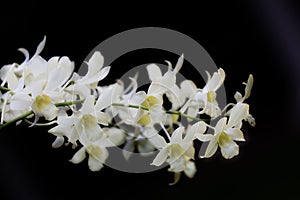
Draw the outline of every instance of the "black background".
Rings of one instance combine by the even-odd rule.
[[[134,28],[150,26],[170,28],[190,36],[202,45],[210,55],[216,64],[224,69],[227,75],[225,83],[227,95],[232,97],[236,90],[243,91],[242,81],[246,81],[249,73],[253,73],[255,81],[252,95],[249,100],[251,112],[256,119],[257,125],[254,129],[247,125],[243,129],[247,142],[241,144],[239,156],[231,160],[225,160],[219,154],[208,160],[196,160],[198,172],[192,180],[185,177],[174,187],[167,184],[172,181],[172,174],[165,169],[145,174],[131,174],[114,170],[107,167],[95,173],[89,171],[86,162],[76,166],[68,161],[75,152],[69,146],[52,150],[51,145],[54,137],[47,133],[47,128],[29,128],[25,125],[7,128],[0,133],[0,199],[101,199],[114,198],[125,199],[158,198],[179,199],[186,198],[209,199],[269,199],[274,198],[297,199],[300,175],[299,170],[299,128],[298,115],[300,102],[298,84],[300,69],[300,37],[299,25],[300,19],[299,8],[294,1],[267,1],[233,1],[226,3],[215,2],[209,5],[202,3],[196,5],[181,2],[164,5],[160,2],[141,2],[136,4],[104,3],[94,4],[87,2],[65,5],[58,3],[19,4],[1,7],[0,30],[0,66],[14,62],[22,63],[23,57],[16,49],[20,47],[27,48],[32,55],[38,43],[47,35],[46,47],[41,55],[46,58],[68,55],[78,67],[92,49],[105,39],[120,32]],[[166,59],[174,63],[178,57],[169,53],[157,51],[140,51],[131,54],[112,65],[111,74],[106,78],[112,81],[124,71],[137,64],[152,62],[161,62]],[[184,71],[192,78],[194,74]]]

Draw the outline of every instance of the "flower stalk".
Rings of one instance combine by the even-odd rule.
[[[35,113],[32,112],[34,111],[29,111],[19,116],[12,120],[1,125],[0,126],[0,130],[5,127],[18,121],[25,119],[26,121],[28,123],[33,123],[27,120],[26,119],[27,117]],[[166,111],[165,110],[166,114],[176,115],[190,119],[197,121],[207,121],[206,119],[196,118],[198,117],[193,117],[183,113],[176,111],[168,110],[170,111]],[[112,103],[111,106],[127,107],[129,108],[142,109],[148,111],[150,110],[146,107],[141,105],[136,105],[130,104],[126,106],[125,104],[117,103]],[[70,106],[75,104],[82,103],[85,101],[83,100],[74,100],[76,101],[72,101],[56,103],[54,105],[57,107]],[[50,123],[40,124],[36,124],[36,126],[47,126],[55,124],[51,122]]]

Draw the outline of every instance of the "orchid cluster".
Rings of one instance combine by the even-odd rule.
[[[63,145],[71,145],[77,151],[69,161],[76,164],[81,162],[88,156],[88,166],[91,171],[99,171],[108,159],[110,146],[123,148],[123,154],[127,161],[134,151],[144,155],[152,154],[156,155],[151,165],[160,166],[166,163],[170,166],[167,170],[175,173],[174,184],[178,181],[182,172],[191,179],[196,173],[195,158],[195,140],[207,145],[204,155],[199,154],[199,158],[208,158],[214,155],[219,147],[223,157],[229,159],[239,154],[238,142],[245,141],[241,128],[245,120],[254,126],[256,122],[249,112],[249,105],[244,102],[250,95],[253,82],[252,74],[245,85],[245,91],[243,95],[237,91],[234,96],[236,103],[230,103],[221,109],[217,101],[217,91],[223,83],[225,78],[225,72],[221,68],[211,76],[207,71],[208,79],[205,86],[199,89],[192,80],[185,80],[177,84],[176,77],[183,64],[184,58],[182,54],[174,68],[169,61],[167,72],[163,73],[158,65],[152,63],[146,67],[151,82],[147,91],[140,91],[137,82],[138,76],[130,77],[130,83],[127,87],[120,79],[113,84],[104,86],[98,83],[107,76],[110,70],[110,66],[104,66],[104,59],[100,52],[95,52],[86,63],[88,70],[86,74],[82,76],[74,71],[74,63],[67,57],[52,57],[47,61],[39,55],[44,48],[45,42],[45,37],[31,58],[26,49],[19,49],[25,56],[25,60],[20,64],[15,63],[3,66],[0,71],[1,85],[0,92],[1,128],[11,124],[27,123],[31,126],[46,125],[50,127],[49,132],[56,137],[52,145],[55,149]],[[170,109],[166,110],[164,105],[167,100]],[[214,127],[208,123],[217,120]]]

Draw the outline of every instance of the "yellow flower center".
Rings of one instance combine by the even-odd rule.
[[[168,149],[170,153],[170,157],[173,158],[177,158],[183,155],[184,155],[185,151],[179,144],[173,144],[169,146]]]
[[[86,150],[90,156],[98,157],[97,156],[98,154],[98,156],[102,154],[102,151],[100,147],[99,146],[95,146],[91,145],[87,147]]]
[[[174,123],[178,121],[179,117],[179,115],[175,114],[171,114],[172,122]]]
[[[97,125],[97,120],[93,115],[89,114],[85,114],[82,118],[81,120],[84,126],[84,127],[88,129],[88,128],[93,127],[96,125]]]
[[[158,99],[156,97],[152,96],[148,96],[142,103],[141,105],[149,109],[154,105],[158,104]]]
[[[48,96],[44,94],[37,96],[34,103],[35,104],[37,109],[40,111],[41,111],[50,105],[51,101],[51,98]]]
[[[225,132],[221,132],[218,137],[217,141],[220,146],[224,146],[232,141],[232,137],[226,133]]]
[[[207,101],[210,102],[214,102],[216,98],[216,92],[212,91],[209,91],[207,94]]]
[[[149,109],[153,106],[157,104],[159,103],[157,102],[159,102],[157,98],[153,96],[149,96],[140,104],[144,107],[148,109]],[[138,123],[144,126],[146,126],[150,124],[151,120],[150,116],[147,112],[147,114],[144,114],[138,121]]]
[[[150,116],[149,114],[144,114],[138,121],[138,123],[144,126],[145,126],[149,125],[151,121]]]

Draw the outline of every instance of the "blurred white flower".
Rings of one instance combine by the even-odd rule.
[[[155,147],[150,141],[148,138],[144,137],[142,133],[138,133],[138,135],[132,134],[126,137],[126,142],[123,148],[123,155],[126,160],[130,160],[129,159],[132,155],[133,151],[134,153],[136,149],[140,156],[148,156],[154,153],[155,149]]]

